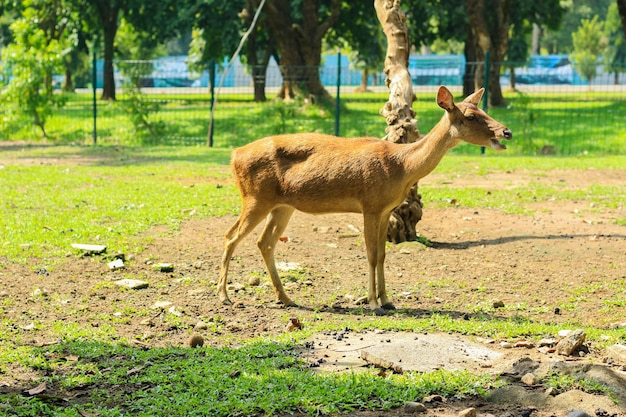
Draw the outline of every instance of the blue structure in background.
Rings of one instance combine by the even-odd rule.
[[[438,85],[462,85],[466,62],[464,55],[450,54],[446,55],[411,55],[409,59],[409,72],[415,85],[433,86]],[[533,55],[530,59],[528,65],[515,67],[516,84],[551,85],[565,84],[574,85],[581,85],[586,83],[573,68],[567,55]],[[187,66],[187,56],[170,56],[158,58],[152,61],[153,69],[152,73],[142,79],[142,86],[163,88],[172,87],[208,87],[209,77],[207,69],[200,74],[191,72]],[[341,86],[358,86],[361,82],[361,71],[352,67],[348,55],[341,54],[341,62],[338,62],[338,55],[324,55],[319,77],[325,86],[337,86],[337,66],[344,68],[341,72]],[[233,64],[222,83],[222,87],[250,87],[252,84],[250,75],[245,66],[237,59]],[[282,79],[277,63],[272,59],[267,69],[266,87],[277,87],[281,85]],[[368,85],[381,85],[385,77],[381,71],[369,75]],[[102,88],[103,78],[103,60],[98,60],[96,64],[97,88]],[[502,66],[501,85],[509,86],[510,70]],[[220,83],[224,69],[228,63],[227,59],[217,69],[216,83]],[[116,84],[121,85],[123,80],[123,74],[117,67],[115,71]],[[596,81],[603,84],[606,73],[598,74]]]

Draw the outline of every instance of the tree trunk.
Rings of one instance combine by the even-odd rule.
[[[368,86],[369,70],[365,67],[361,72],[361,81],[359,87],[355,88],[355,92],[367,92],[368,90]]]
[[[62,86],[62,90],[65,92],[74,92],[73,75],[72,71],[68,68],[66,66],[64,73],[64,81]]]
[[[464,48],[464,53],[466,61],[465,66],[465,70],[463,78],[463,95],[464,97],[468,96],[474,92],[474,84],[477,62],[476,44],[473,36],[473,32],[468,24],[467,29],[467,37]]]
[[[290,0],[274,0],[268,2],[265,7],[268,28],[281,56],[280,69],[284,81],[278,96],[284,99],[290,99],[302,94],[315,100],[332,101],[332,97],[324,88],[319,77],[319,67],[321,63],[322,40],[327,31],[338,20],[340,9],[341,0],[331,0],[329,16],[323,21],[319,22],[319,0],[302,1],[298,12],[302,17],[299,24],[292,17]]]
[[[500,69],[508,48],[508,34],[510,26],[510,0],[493,0],[489,2],[489,14],[486,9],[486,0],[468,0],[466,4],[469,21],[476,47],[478,61],[485,61],[486,51],[490,51],[490,66],[488,70],[489,84],[489,105],[496,106],[506,105],[500,84]],[[477,68],[475,76],[475,90],[484,86],[484,69]],[[491,21],[487,20],[489,15]]]
[[[247,41],[247,57],[253,81],[254,97],[254,102],[264,102],[267,100],[265,91],[267,67],[272,54],[273,48],[271,39],[266,42],[260,41],[259,43],[258,35],[260,32],[261,23],[259,22],[250,34]],[[257,0],[246,0],[246,9],[239,15],[247,26],[251,25],[253,17],[259,5]],[[258,58],[262,53],[262,58]]]
[[[405,14],[399,7],[400,1],[374,0],[377,15],[388,42],[384,71],[386,78],[385,82],[390,91],[389,99],[379,113],[386,119],[387,125],[385,139],[396,143],[411,143],[419,139],[419,133],[412,104],[416,99],[412,89],[412,81],[408,69],[410,46]],[[417,184],[414,184],[404,202],[391,214],[388,231],[388,240],[395,243],[417,239],[416,225],[422,217],[422,206],[420,196],[417,192]]]
[[[118,30],[119,6],[111,6],[108,2],[98,1],[95,6],[102,24],[103,32],[104,65],[103,76],[103,89],[101,99],[106,100],[115,100],[115,84],[113,64],[114,52],[114,43],[117,30]]]

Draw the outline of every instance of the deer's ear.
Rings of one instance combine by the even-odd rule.
[[[464,102],[470,103],[475,105],[478,106],[482,97],[484,93],[484,88],[480,88],[479,90],[475,91],[475,92],[464,99]]]
[[[445,86],[441,86],[438,91],[437,96],[437,104],[443,109],[449,112],[455,107],[452,94]]]

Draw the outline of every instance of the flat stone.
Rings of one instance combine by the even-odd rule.
[[[169,307],[173,305],[173,303],[168,301],[156,301],[151,307],[151,309],[164,309]]]
[[[483,345],[469,341],[457,336],[445,334],[436,334],[418,335],[410,333],[398,333],[387,343],[380,343],[361,349],[360,354],[361,358],[367,362],[376,366],[393,370],[399,373],[410,371],[426,372],[443,368],[450,370],[465,370],[469,362],[473,362],[476,366],[485,366],[492,365],[502,354]],[[437,355],[432,354],[437,351]]]
[[[149,283],[141,280],[127,279],[123,279],[115,281],[114,280],[114,284],[125,288],[132,289],[144,289],[148,287]]]
[[[107,264],[110,270],[115,271],[113,270],[118,270],[124,268],[124,261],[121,259],[115,259],[115,260],[110,262]]]
[[[154,270],[161,272],[173,272],[174,268],[173,264],[171,263],[157,263],[152,266]]]
[[[100,254],[105,252],[107,248],[106,246],[102,245],[86,244],[74,243],[70,245],[75,249],[79,249],[87,254]]]

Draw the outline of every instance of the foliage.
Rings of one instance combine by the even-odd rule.
[[[599,16],[599,21],[604,21],[610,4],[615,2],[615,0],[566,0],[559,2],[564,6],[565,10],[561,23],[557,28],[544,28],[541,35],[540,42],[542,53],[557,54],[568,54],[573,51],[572,34],[579,28],[580,22],[584,19],[592,19],[595,15]],[[534,3],[542,3],[540,2],[531,2]]]
[[[626,40],[622,28],[621,21],[616,4],[612,4],[609,8],[609,10],[605,24],[605,28],[607,40],[607,47],[605,50],[604,60],[606,70],[617,74],[619,73],[626,72]]]
[[[55,94],[52,75],[61,70],[64,56],[68,53],[75,39],[71,38],[60,39],[50,38],[44,30],[38,26],[39,18],[36,10],[32,7],[28,7],[31,2],[25,2],[26,7],[21,18],[14,21],[10,27],[13,33],[14,42],[2,50],[2,55],[4,79],[9,79],[0,96],[6,104],[5,115],[0,131],[5,131],[20,123],[25,122],[39,128],[43,136],[47,139],[46,122],[54,107],[61,107],[64,103],[64,97]]]
[[[126,96],[119,104],[128,116],[134,127],[137,135],[138,143],[149,144],[147,143],[155,144],[159,138],[165,136],[165,123],[162,121],[153,121],[160,109],[158,101],[152,100],[142,93],[141,88],[143,78],[152,72],[153,66],[151,61],[127,61],[120,64],[121,75],[125,77],[123,87]],[[145,141],[143,140],[147,133],[149,134]]]
[[[605,43],[603,37],[603,30],[604,24],[598,20],[598,15],[591,19],[583,19],[579,28],[576,32],[572,33],[574,51],[570,56],[574,66],[583,78],[587,80],[589,85],[596,75],[597,64],[602,55],[605,48]]]

